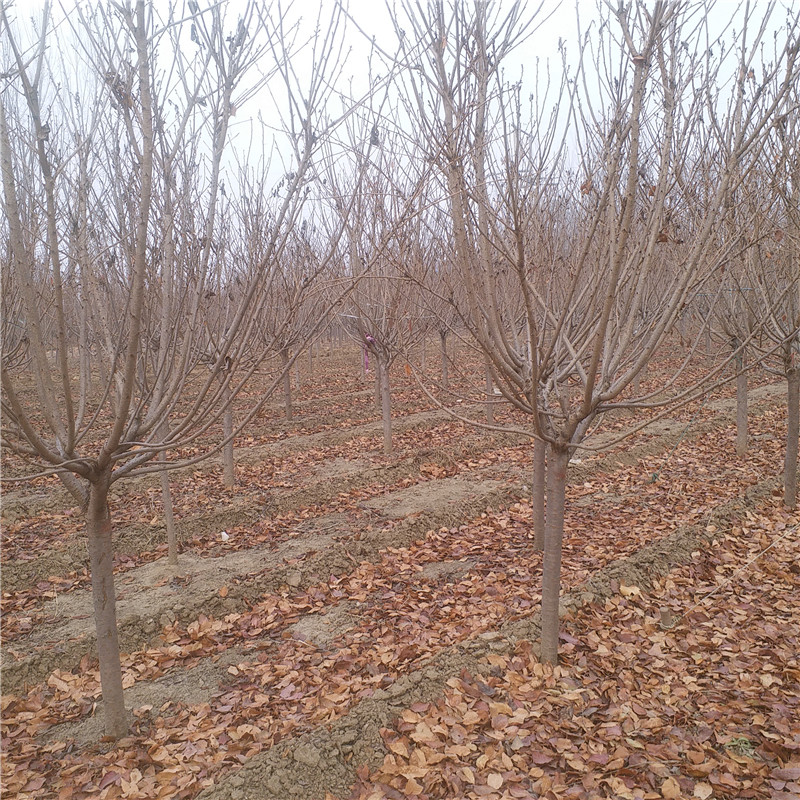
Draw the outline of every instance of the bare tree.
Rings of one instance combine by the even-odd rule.
[[[330,188],[334,211],[347,230],[345,262],[345,271],[353,285],[347,303],[339,315],[346,332],[364,349],[366,363],[371,357],[376,379],[376,399],[383,423],[384,453],[392,453],[390,367],[397,356],[408,353],[424,334],[424,328],[413,325],[419,315],[416,285],[408,277],[409,265],[419,262],[420,254],[417,203],[423,180],[401,170],[394,142],[385,140],[377,124],[365,120],[351,131],[351,149],[363,178],[356,188],[348,177],[329,169],[326,181]]]
[[[104,709],[108,734],[121,737],[127,730],[117,636],[109,491],[118,480],[197,462],[231,441],[235,430],[215,439],[209,437],[259,366],[252,353],[256,317],[312,183],[325,134],[349,112],[332,119],[324,109],[339,69],[342,13],[335,9],[310,42],[301,41],[279,8],[247,3],[237,21],[228,23],[219,4],[202,10],[192,1],[186,14],[162,20],[144,0],[107,7],[79,7],[68,16],[85,53],[78,80],[49,61],[52,25],[46,5],[39,40],[26,50],[7,6],[0,7],[0,19],[8,49],[0,111],[0,155],[4,216],[9,235],[9,295],[2,295],[4,320],[10,312],[20,327],[19,344],[4,343],[2,370],[3,445],[31,463],[29,477],[56,474],[85,511]],[[273,113],[286,132],[284,178],[272,197],[271,225],[261,258],[239,275],[244,284],[220,303],[217,289],[235,282],[237,273],[217,245],[219,199],[223,190],[223,153],[232,117],[266,81],[285,95]],[[308,43],[309,76],[300,83],[288,60],[298,45]],[[257,61],[261,77],[248,84],[246,75]],[[238,422],[241,428],[259,410],[258,402]],[[234,192],[235,174],[227,174],[228,192]],[[22,366],[29,368],[34,384],[31,392]]]
[[[519,3],[502,12],[484,3],[456,3],[447,13],[441,4],[403,5],[404,19],[396,21],[406,60],[417,68],[405,74],[407,96],[414,113],[421,151],[438,166],[449,207],[454,245],[453,262],[466,288],[468,326],[490,363],[492,377],[506,400],[532,418],[531,435],[547,446],[547,492],[542,601],[542,659],[557,661],[559,597],[566,480],[569,460],[603,412],[619,408],[653,408],[687,401],[700,386],[678,387],[678,374],[645,396],[631,397],[630,387],[727,256],[716,249],[726,200],[747,176],[788,89],[797,79],[796,17],[773,64],[764,64],[765,82],[780,73],[777,93],[750,92],[744,80],[756,59],[763,26],[755,22],[756,36],[740,37],[732,50],[708,49],[704,22],[688,4],[656,2],[652,7],[601,4],[602,26],[583,35],[576,74],[566,73],[550,87],[542,77],[526,103],[520,85],[507,85],[500,65],[533,27]],[[718,88],[722,52],[735,52],[737,79],[727,96]],[[515,286],[521,312],[506,308],[509,284]],[[720,377],[726,361],[709,370],[708,379]],[[753,30],[752,10],[744,27]]]
[[[773,124],[764,154],[758,189],[764,211],[754,232],[747,273],[749,313],[760,321],[759,334],[752,344],[762,363],[768,370],[785,378],[787,385],[787,432],[783,476],[785,506],[791,509],[797,508],[797,477],[798,443],[800,436],[800,155],[798,151],[800,93],[795,82]],[[773,94],[781,88],[776,80],[771,88]]]

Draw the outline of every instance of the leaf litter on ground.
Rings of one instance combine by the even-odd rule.
[[[412,547],[387,550],[379,564],[362,563],[349,573],[303,591],[265,595],[250,612],[214,619],[202,617],[184,628],[176,624],[164,631],[165,646],[125,656],[127,683],[153,679],[171,669],[191,667],[242,642],[256,642],[256,648],[233,667],[229,684],[212,693],[208,703],[185,706],[167,703],[158,709],[140,708],[133,738],[118,745],[82,749],[67,741],[51,741],[42,748],[38,738],[53,725],[94,712],[99,694],[97,675],[88,659],[76,671],[61,670],[23,698],[4,698],[4,777],[10,787],[28,797],[191,797],[220,774],[281,739],[343,715],[354,702],[386,686],[442,648],[512,617],[532,614],[538,605],[539,557],[531,548],[530,507],[523,501],[508,509],[491,510],[466,525],[434,532]],[[576,507],[569,520],[565,556],[565,586],[577,586],[593,571],[675,528],[687,515],[696,522],[706,509],[742,492],[775,464],[775,444],[768,438],[752,451],[745,466],[713,455],[721,439],[708,438],[682,451],[669,480],[647,486],[647,473],[632,467],[572,489],[574,499],[590,495],[592,507]],[[324,650],[293,637],[289,629],[303,613],[318,613],[346,599],[356,603],[359,623]],[[485,786],[491,792],[520,792],[497,765],[486,774]],[[425,563],[463,562],[468,568],[456,577],[424,574]],[[535,751],[545,778],[546,755],[571,752],[564,734],[548,749]],[[724,471],[695,484],[690,472],[711,463]],[[502,731],[511,717],[503,706],[488,718]],[[597,635],[607,624],[605,612],[585,628]],[[605,757],[601,752],[575,756],[574,761],[593,764]],[[758,424],[775,426],[775,415],[767,414]],[[740,754],[748,749],[740,742],[725,751]],[[623,756],[604,751],[613,765]],[[625,776],[616,769],[612,778],[625,782]],[[666,793],[674,788],[665,776]],[[613,723],[602,730],[616,733]],[[564,649],[577,646],[567,639]]]
[[[392,728],[382,731],[387,753],[382,766],[354,788],[352,800],[411,798],[620,798],[638,800],[665,798],[756,798],[790,800],[800,793],[800,516],[788,514],[774,498],[764,507],[748,512],[742,523],[717,534],[710,546],[646,590],[622,584],[616,596],[578,608],[563,623],[561,664],[554,668],[538,662],[530,642],[519,642],[513,655],[488,655],[482,674],[452,677],[443,698],[405,710]]]

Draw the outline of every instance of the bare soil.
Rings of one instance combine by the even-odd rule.
[[[267,545],[209,558],[187,553],[181,555],[177,570],[162,559],[128,570],[117,578],[117,611],[121,648],[128,652],[156,639],[163,629],[177,620],[187,621],[201,614],[229,613],[246,608],[249,599],[266,590],[289,586],[294,588],[315,583],[352,564],[352,559],[373,559],[382,547],[407,544],[430,528],[448,524],[466,508],[476,513],[500,495],[501,485],[495,481],[471,482],[460,479],[445,479],[386,494],[367,504],[371,522],[402,519],[402,523],[381,531],[361,531],[360,541],[347,545],[338,540],[343,532],[354,535],[353,524],[339,515],[319,518],[297,530],[293,537],[275,547]],[[4,659],[4,685],[9,692],[41,680],[57,666],[76,662],[94,646],[91,592],[87,590],[70,592],[44,604],[44,620],[24,640],[8,645]],[[141,599],[144,592],[148,598],[144,614]],[[221,586],[228,589],[225,598],[219,595]],[[219,529],[219,519],[213,518],[214,531]]]

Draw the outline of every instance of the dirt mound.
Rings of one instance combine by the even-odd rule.
[[[475,483],[456,479],[445,483],[440,499],[433,484],[425,484],[425,491],[400,490],[383,495],[373,510],[377,518],[361,522],[361,534],[355,538],[354,521],[342,515],[320,518],[298,529],[297,535],[276,546],[267,545],[234,552],[214,559],[187,553],[182,555],[177,573],[163,558],[129,570],[117,578],[117,613],[122,651],[130,652],[158,639],[161,629],[175,621],[195,619],[199,613],[222,614],[244,609],[260,594],[286,586],[307,586],[351,568],[354,560],[372,560],[383,547],[406,545],[429,530],[483,510],[502,490],[496,482]],[[94,635],[91,592],[87,589],[69,592],[44,605],[44,623],[37,626],[28,636],[5,647],[3,676],[6,692],[41,680],[56,667],[67,668],[93,647]],[[142,609],[141,596],[146,589],[148,600],[146,610]],[[375,531],[377,521],[389,522]]]
[[[352,612],[354,607],[352,603],[342,602],[325,611],[317,614],[310,614],[303,617],[296,623],[288,628],[292,635],[302,641],[310,642],[322,649],[327,648],[338,637],[358,625],[358,618]]]
[[[486,487],[460,478],[445,478],[415,485],[386,495],[373,498],[362,503],[363,507],[383,514],[392,519],[404,519],[416,514],[452,507],[485,493]]]

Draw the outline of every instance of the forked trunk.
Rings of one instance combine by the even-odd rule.
[[[547,445],[543,440],[535,439],[533,447],[532,505],[534,536],[534,545],[536,550],[540,551],[544,550],[545,534],[545,500],[546,478],[546,453]]]
[[[383,426],[384,452],[389,455],[392,451],[392,431],[391,408],[391,398],[389,378],[389,363],[378,362],[378,372],[380,384],[380,394]]]
[[[787,371],[787,381],[788,385],[787,398],[787,418],[788,422],[784,472],[784,501],[787,508],[795,510],[797,502],[797,480],[798,440],[800,436],[800,365],[793,365]]]
[[[744,354],[740,353],[736,359],[737,374],[736,379],[736,452],[739,457],[745,456],[748,448],[748,396],[746,364]]]
[[[99,480],[91,484],[86,519],[91,575],[91,581],[106,735],[118,738],[124,737],[128,732],[128,721],[125,709],[116,615],[116,603],[113,570],[113,549],[108,498],[110,471],[101,475]]]
[[[546,663],[558,664],[559,617],[559,609],[561,574],[561,560],[564,523],[565,493],[569,452],[567,448],[560,448],[550,445],[547,457],[547,512],[543,564],[542,604],[541,617],[541,660]]]

